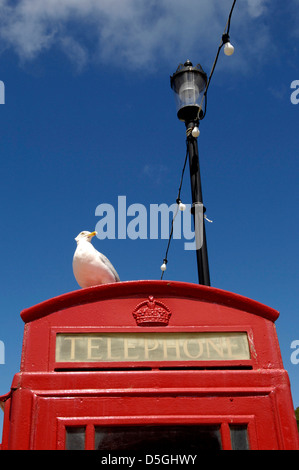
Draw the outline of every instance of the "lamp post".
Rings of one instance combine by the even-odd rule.
[[[180,65],[175,73],[170,77],[171,83],[171,88],[174,90],[177,107],[177,115],[179,120],[185,122],[186,128],[189,163],[191,184],[192,202],[192,210],[194,218],[197,263],[199,284],[210,286],[210,278],[207,248],[204,217],[204,211],[199,163],[197,139],[199,132],[198,128],[200,119],[203,115],[202,106],[203,98],[207,83],[207,76],[199,63],[195,68],[189,60],[184,65]]]

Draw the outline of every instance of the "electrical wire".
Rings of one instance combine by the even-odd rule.
[[[177,215],[179,209],[179,205],[181,202],[181,198],[180,200],[181,195],[181,191],[183,180],[186,165],[189,153],[188,150],[188,144],[187,147],[184,164],[183,166],[178,194],[176,201],[177,205],[176,211],[174,216],[173,217],[171,225],[171,229],[168,242],[166,251],[165,256],[163,260],[163,262],[166,266],[168,261],[167,257],[173,233],[173,229],[174,221]],[[163,279],[164,271],[162,271],[161,277],[161,281]]]
[[[231,19],[232,15],[236,2],[236,0],[234,0],[229,16],[227,24],[227,29],[226,33],[229,34],[230,26]]]
[[[231,20],[232,15],[236,2],[236,0],[234,0],[232,5],[226,25],[221,40],[220,44],[218,48],[214,62],[210,73],[204,93],[200,104],[198,115],[198,119],[201,120],[205,117],[207,108],[207,92],[210,85],[211,80],[214,73],[220,52],[221,48],[225,45],[224,39],[228,37],[229,37],[229,35]],[[205,109],[202,115],[200,117],[200,111],[202,110],[202,106],[204,99],[205,101]]]

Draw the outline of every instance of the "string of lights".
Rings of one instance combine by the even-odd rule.
[[[183,180],[186,165],[189,153],[188,150],[188,145],[187,147],[186,154],[184,163],[182,171],[180,184],[176,201],[177,205],[176,211],[172,219],[171,228],[170,234],[164,259],[163,260],[163,264],[161,265],[161,269],[162,273],[161,276],[161,280],[163,279],[164,271],[166,270],[167,266],[168,258],[167,258],[171,240],[172,239],[174,222],[178,212],[178,210],[184,211],[186,207],[182,202],[180,198],[181,196],[181,191]]]
[[[234,52],[234,47],[230,42],[230,38],[229,34],[231,22],[232,14],[236,4],[236,0],[234,0],[231,8],[225,28],[221,38],[221,41],[217,51],[216,55],[202,98],[199,108],[197,118],[198,121],[203,119],[205,117],[207,108],[207,95],[208,89],[218,61],[220,51],[224,46],[224,54],[227,56],[231,56]],[[162,265],[160,267],[162,272],[161,276],[161,280],[163,279],[163,275],[167,268],[168,258],[168,254],[173,234],[173,228],[174,222],[179,210],[183,211],[186,207],[181,200],[181,191],[185,169],[188,157],[188,144],[180,182],[177,199],[176,198],[177,207],[176,211],[172,219],[170,233],[166,250]],[[197,126],[186,130],[187,140],[190,133],[197,138],[199,134],[199,130]],[[202,112],[202,107],[204,101],[205,107],[204,112]],[[212,221],[208,219],[204,216],[207,221],[212,222]]]

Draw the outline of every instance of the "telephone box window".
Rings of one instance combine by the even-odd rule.
[[[104,451],[121,450],[135,450],[147,452],[149,451],[159,453],[192,451],[196,452],[200,450],[221,450],[222,446],[221,444],[220,425],[194,426],[141,426],[95,427],[95,449]]]
[[[85,426],[70,426],[66,427],[66,450],[84,450],[85,448]]]
[[[247,425],[230,425],[230,430],[231,440],[232,450],[249,450],[248,436],[247,429]]]

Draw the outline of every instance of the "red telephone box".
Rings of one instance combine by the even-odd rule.
[[[298,436],[288,376],[283,367],[275,326],[278,312],[255,301],[215,288],[178,282],[154,281],[137,281],[111,284],[84,289],[62,295],[27,309],[21,313],[25,326],[20,372],[14,376],[10,392],[0,399],[5,402],[2,449],[84,449],[145,451],[149,453],[198,451],[204,449],[299,449]]]

